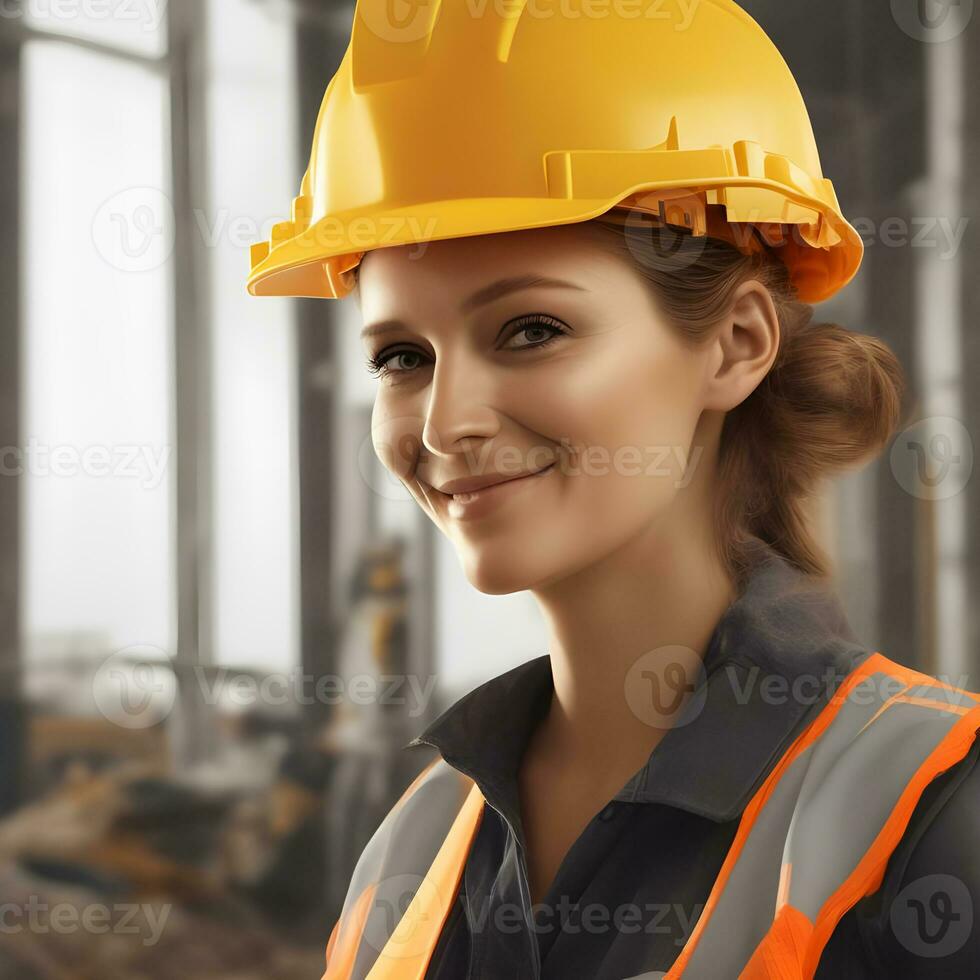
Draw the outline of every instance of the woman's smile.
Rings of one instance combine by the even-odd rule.
[[[464,492],[446,493],[432,487],[438,506],[444,507],[448,517],[460,521],[477,519],[490,513],[503,502],[516,496],[533,486],[554,468],[556,463],[552,462],[540,470],[521,476],[506,479],[483,488]]]

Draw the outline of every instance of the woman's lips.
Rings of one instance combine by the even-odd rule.
[[[504,481],[476,491],[451,495],[436,491],[446,501],[448,516],[457,520],[468,520],[477,518],[489,513],[505,500],[527,489],[553,469],[556,464],[552,463],[540,470],[529,475]]]

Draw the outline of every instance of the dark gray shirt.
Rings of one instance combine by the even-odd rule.
[[[616,980],[669,969],[693,930],[735,835],[743,809],[795,737],[818,714],[847,674],[872,652],[856,641],[835,594],[769,550],[717,625],[705,654],[705,692],[689,702],[697,717],[671,728],[627,784],[594,816],[564,858],[544,900],[532,908],[527,890],[517,778],[522,751],[553,696],[550,657],[543,655],[488,681],[455,703],[410,744],[431,744],[451,766],[475,779],[487,801],[455,901],[426,974],[427,980]],[[844,915],[823,952],[816,979],[980,977],[980,931],[972,920],[980,911],[980,766],[975,765],[980,743],[975,741],[967,757],[929,783],[889,864],[881,887]],[[812,846],[834,846],[832,834]]]

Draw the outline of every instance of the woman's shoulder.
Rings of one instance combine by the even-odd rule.
[[[425,828],[428,841],[427,851],[435,851],[461,808],[472,783],[465,775],[451,766],[439,755],[424,765],[418,774],[406,787],[386,815],[365,851],[370,857],[376,852],[385,853],[394,846],[396,851],[405,838],[410,839],[416,848],[420,848],[420,827]]]
[[[358,950],[370,906],[404,910],[412,900],[453,822],[459,813],[472,785],[468,778],[451,767],[439,756],[424,766],[403,791],[372,835],[358,857],[347,890],[341,913],[334,925],[327,946],[328,974],[332,961],[351,964]],[[385,921],[371,926],[370,941],[375,956],[387,941],[398,922]]]
[[[980,977],[980,929],[975,921],[980,912],[980,739],[976,740],[964,757],[934,778],[924,789],[902,837],[891,856],[878,891],[866,897],[841,920],[825,950],[817,976],[901,977],[910,979],[943,977],[952,980]],[[864,967],[864,973],[856,968],[857,961]]]

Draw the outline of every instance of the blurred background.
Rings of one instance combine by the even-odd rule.
[[[354,5],[312,0],[0,0],[0,978],[316,978],[357,856],[391,804],[430,757],[428,747],[401,748],[444,708],[485,679],[548,650],[531,596],[484,597],[467,584],[454,554],[399,485],[388,480],[371,451],[369,421],[375,383],[364,368],[354,301],[256,300],[245,293],[249,243],[265,239],[298,191],[322,94],[347,45]],[[914,422],[877,462],[828,486],[816,510],[852,624],[865,644],[909,665],[980,690],[980,491],[973,479],[973,434],[980,430],[980,235],[980,189],[967,178],[980,172],[980,19],[971,0],[893,0],[880,2],[744,0],[790,64],[810,109],[825,172],[868,249],[859,277],[816,315],[886,339],[907,369]]]

